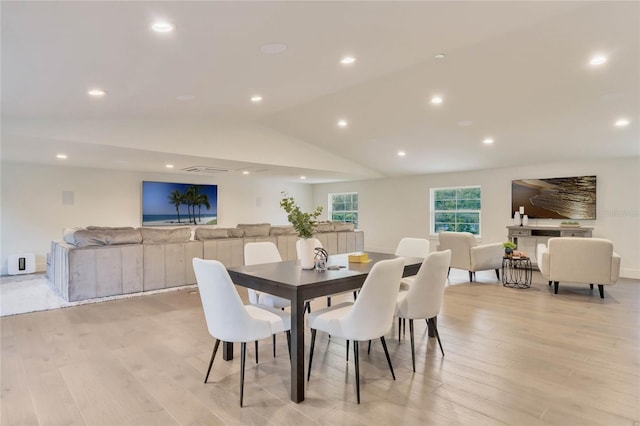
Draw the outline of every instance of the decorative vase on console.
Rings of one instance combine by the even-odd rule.
[[[522,218],[522,226],[528,226],[528,215],[524,215]]]
[[[298,235],[302,240],[301,258],[300,260],[302,269],[315,269],[315,239],[313,236],[313,232],[317,223],[316,219],[322,212],[322,206],[318,206],[313,213],[304,213],[296,203],[293,197],[288,197],[286,192],[282,192],[282,198],[280,205],[288,215],[287,218],[296,231]]]
[[[522,224],[520,214],[517,210],[515,213],[514,211],[513,222],[514,226],[521,226]]]

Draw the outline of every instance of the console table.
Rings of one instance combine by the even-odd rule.
[[[546,243],[549,238],[554,237],[584,237],[588,238],[592,237],[593,227],[581,226],[577,227],[561,226],[541,226],[530,225],[526,226],[507,226],[509,240],[517,244],[519,250],[526,251],[531,259],[532,263],[538,263],[535,257],[537,244]]]

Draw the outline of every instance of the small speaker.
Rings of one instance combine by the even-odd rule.
[[[29,274],[35,272],[35,258],[34,254],[28,253],[30,254],[17,254],[8,256],[8,275]]]

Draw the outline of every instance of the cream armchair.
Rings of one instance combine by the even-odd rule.
[[[557,238],[550,238],[547,246],[539,243],[537,250],[538,267],[543,276],[549,281],[549,285],[554,282],[554,293],[557,294],[560,281],[589,284],[592,290],[596,283],[599,289],[600,297],[604,299],[604,285],[614,285],[619,278],[621,257],[613,251],[613,243],[609,240],[597,238],[582,238],[561,237]]]
[[[496,273],[497,278],[500,279],[499,272],[501,267],[504,250],[502,243],[498,243],[478,245],[473,234],[466,232],[449,232],[445,231],[438,234],[439,240],[438,251],[450,249],[452,253],[450,268],[455,268],[469,271],[469,279],[472,283],[475,277],[475,272],[478,271],[494,269]]]

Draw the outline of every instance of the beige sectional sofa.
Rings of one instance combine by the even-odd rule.
[[[193,284],[197,282],[190,261],[195,257],[220,260],[227,268],[244,264],[244,246],[247,242],[270,241],[276,244],[284,261],[296,259],[296,242],[298,238],[292,226],[272,226],[268,224],[241,224],[234,228],[220,228],[198,227],[193,230],[188,227],[167,229],[149,228],[120,228],[92,227],[67,229],[63,234],[63,241],[52,241],[47,270],[47,276],[52,287],[67,301],[76,301],[115,295],[148,291]],[[318,224],[315,236],[330,254],[346,253],[364,250],[364,232],[353,230],[352,224],[325,222]]]

